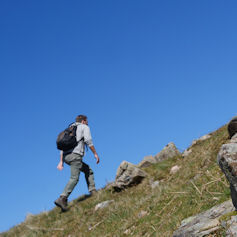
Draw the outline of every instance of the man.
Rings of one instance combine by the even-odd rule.
[[[85,145],[87,145],[93,153],[97,164],[98,164],[100,160],[98,155],[93,144],[89,126],[88,125],[88,121],[86,115],[80,115],[76,117],[76,123],[77,127],[76,136],[78,144],[72,150],[66,151],[60,153],[60,161],[57,167],[58,170],[62,170],[64,162],[70,166],[71,170],[71,176],[69,181],[64,189],[64,190],[60,196],[54,203],[64,211],[68,210],[67,209],[67,200],[69,196],[75,187],[78,182],[81,170],[85,175],[86,180],[89,192],[93,194],[96,192],[94,180],[94,175],[92,170],[87,164],[82,161],[85,151]]]

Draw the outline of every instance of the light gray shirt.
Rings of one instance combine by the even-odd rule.
[[[76,122],[76,123],[71,124],[74,125],[76,124],[77,126],[76,136],[78,143],[76,147],[70,150],[65,152],[64,154],[70,153],[74,153],[78,154],[82,156],[84,156],[85,150],[85,145],[86,143],[89,147],[93,146],[92,138],[89,126],[88,125]]]

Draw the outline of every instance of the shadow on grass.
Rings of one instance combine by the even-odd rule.
[[[81,196],[75,201],[77,202],[81,202],[93,196],[90,194],[86,194]]]

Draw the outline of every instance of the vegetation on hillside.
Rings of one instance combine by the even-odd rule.
[[[109,236],[172,236],[172,234],[179,226],[182,220],[190,216],[197,214],[229,199],[230,199],[229,186],[224,176],[216,162],[216,158],[221,145],[227,142],[228,136],[226,126],[225,126],[212,133],[210,138],[204,141],[200,141],[191,147],[192,151],[188,156],[184,158],[180,156],[167,160],[143,169],[148,173],[148,177],[140,185],[132,187],[118,193],[113,191],[109,185],[99,191],[96,195],[91,197],[85,196],[80,197],[69,204],[70,208],[68,212],[62,213],[58,207],[49,212],[45,212],[30,218],[22,224],[14,227],[7,232],[1,235],[5,237],[14,236],[50,236],[66,236],[70,237],[79,236]],[[106,208],[95,211],[96,204],[108,200],[115,200]],[[170,170],[175,165],[182,167],[176,174],[170,174]],[[151,189],[151,183],[159,179],[159,185],[155,188]]]

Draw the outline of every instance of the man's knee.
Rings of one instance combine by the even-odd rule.
[[[95,174],[94,173],[92,169],[89,169],[89,174],[91,175]]]
[[[79,179],[79,177],[77,176],[71,176],[70,178],[70,182],[75,183],[75,184],[78,183]]]

